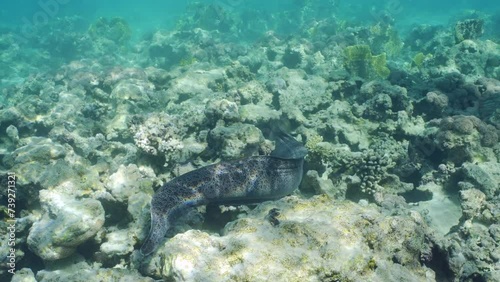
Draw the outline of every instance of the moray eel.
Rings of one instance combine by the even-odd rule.
[[[149,234],[140,251],[145,256],[151,254],[163,241],[169,229],[175,220],[190,207],[209,204],[248,204],[277,199],[285,196],[297,189],[302,179],[304,158],[308,151],[304,146],[289,135],[282,133],[277,137],[275,149],[269,156],[257,156],[205,166],[187,173],[175,178],[161,187],[154,195],[151,202],[151,226]]]

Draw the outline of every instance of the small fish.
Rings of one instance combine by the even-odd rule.
[[[276,140],[276,149],[268,156],[255,156],[234,161],[222,162],[197,169],[175,178],[161,187],[154,195],[151,202],[151,226],[149,234],[141,249],[141,253],[145,256],[155,251],[166,235],[174,220],[191,207],[209,204],[246,204],[278,199],[291,193],[298,188],[303,176],[303,163],[307,150],[303,145],[287,134],[281,133]]]

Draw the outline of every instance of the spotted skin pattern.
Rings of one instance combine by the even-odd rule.
[[[190,207],[209,204],[246,204],[278,199],[291,193],[298,187],[302,179],[303,171],[303,160],[307,152],[303,146],[288,135],[284,140],[278,140],[286,147],[273,153],[269,156],[256,156],[243,159],[219,163],[203,167],[192,171],[175,178],[160,188],[153,197],[151,204],[151,228],[148,237],[141,248],[141,254],[150,255],[163,241],[172,223]]]

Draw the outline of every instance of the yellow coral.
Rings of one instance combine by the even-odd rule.
[[[197,62],[196,58],[192,57],[184,57],[186,58],[182,58],[179,63],[179,66],[183,67],[184,66],[188,66]]]
[[[366,79],[378,77],[385,78],[390,74],[390,70],[386,67],[386,54],[384,53],[374,56],[372,55],[370,47],[367,45],[354,45],[346,47],[344,51],[345,57],[345,67],[350,73]]]
[[[317,144],[323,141],[323,137],[320,135],[315,133],[310,136],[309,136],[305,145],[305,146],[309,151],[314,152],[318,151],[318,147]]]
[[[390,75],[390,71],[388,67],[386,65],[386,55],[387,54],[383,53],[381,54],[376,56],[372,56],[371,61],[372,66],[374,69],[377,75],[378,75],[382,78],[386,78]]]
[[[418,68],[420,69],[422,66],[425,60],[432,58],[432,54],[428,54],[426,55],[421,52],[419,52],[414,56],[412,60],[414,65]]]
[[[400,54],[404,44],[403,43],[400,38],[398,34],[395,30],[391,28],[388,32],[388,39],[387,41],[384,45],[384,49],[389,56],[396,56]]]

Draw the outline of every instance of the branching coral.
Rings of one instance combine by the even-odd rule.
[[[356,160],[355,167],[357,174],[361,179],[360,188],[363,193],[373,194],[378,191],[382,188],[379,183],[386,175],[388,168],[395,166],[388,154],[380,151],[371,150],[367,150],[362,153],[360,158]]]
[[[183,148],[182,137],[183,133],[181,129],[180,121],[173,116],[163,113],[158,113],[150,116],[143,122],[139,124],[134,124],[131,126],[131,130],[134,135],[134,140],[136,145],[145,152],[152,155],[157,155],[160,153],[164,153],[167,161],[174,160]]]

